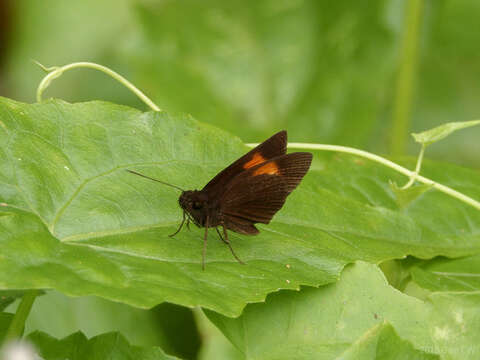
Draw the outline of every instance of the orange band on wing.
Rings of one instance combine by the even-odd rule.
[[[262,163],[266,161],[266,159],[259,153],[254,153],[254,154],[251,160],[247,162],[243,165],[243,168],[246,169],[250,168],[254,166]]]
[[[275,162],[270,162],[265,165],[260,167],[253,172],[253,176],[262,175],[262,174],[275,175],[279,175],[279,169]]]

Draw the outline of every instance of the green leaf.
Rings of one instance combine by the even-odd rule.
[[[398,186],[396,182],[389,181],[390,187],[395,195],[397,203],[400,208],[404,208],[406,207],[424,193],[432,188],[432,186],[427,184],[422,184],[411,186],[405,189]]]
[[[434,293],[428,298],[432,308],[432,315],[430,323],[430,332],[435,342],[435,351],[443,355],[442,358],[459,360],[464,359],[473,359],[480,358],[480,295],[478,292],[469,294],[439,293]]]
[[[177,192],[128,173],[124,169],[133,168],[190,189],[201,186],[219,170],[244,152],[245,148],[240,141],[223,132],[201,124],[186,116],[171,116],[165,113],[142,113],[125,107],[102,103],[91,103],[72,105],[56,101],[40,105],[27,105],[3,99],[0,107],[1,145],[0,199],[6,206],[0,207],[0,242],[4,250],[0,255],[0,288],[54,288],[73,296],[92,294],[141,307],[151,307],[163,301],[189,306],[201,305],[231,315],[238,315],[247,301],[262,301],[266,294],[279,288],[295,288],[302,282],[316,285],[333,281],[345,262],[321,252],[306,263],[302,254],[311,252],[316,246],[295,238],[285,245],[278,241],[279,236],[288,239],[292,235],[271,232],[264,235],[265,242],[232,235],[237,250],[250,265],[241,267],[232,257],[227,247],[214,237],[209,244],[207,271],[201,271],[202,234],[198,231],[184,231],[173,239],[168,237],[177,227],[181,218]],[[293,256],[284,254],[286,246],[297,249]],[[289,263],[297,267],[293,272],[285,265]]]
[[[287,213],[291,222],[310,223],[321,223],[320,228],[333,237],[340,236],[336,239],[328,239],[329,244],[350,258],[380,262],[387,259],[403,257],[408,254],[421,258],[429,258],[441,254],[451,257],[476,254],[479,250],[478,243],[480,236],[480,215],[479,211],[437,191],[428,191],[406,208],[400,208],[389,185],[389,181],[400,183],[405,181],[405,177],[377,164],[363,159],[335,155],[327,160],[314,163],[313,168],[320,170],[314,180],[312,191],[320,198],[314,207],[303,206],[292,211],[286,209],[277,215],[277,219],[283,219]],[[480,177],[478,172],[450,164],[432,162],[424,159],[423,172],[425,176],[457,190],[476,199],[480,199]],[[416,161],[412,159],[407,161],[403,160],[398,163],[411,169]],[[309,204],[308,195],[302,196],[301,204]],[[316,151],[314,158],[322,161],[322,154]],[[317,233],[317,241],[325,237]]]
[[[246,151],[239,139],[184,116],[173,116],[166,113],[144,113],[113,104],[95,102],[71,105],[60,101],[29,105],[2,99],[0,105],[0,159],[0,202],[4,204],[0,209],[0,289],[54,288],[70,296],[95,295],[141,307],[151,307],[164,301],[187,306],[200,306],[232,316],[238,315],[247,302],[262,301],[267,293],[283,288],[296,289],[300,285],[321,285],[335,281],[344,265],[357,259],[378,262],[411,254],[420,257],[471,255],[480,249],[480,212],[446,195],[431,190],[406,209],[398,210],[387,180],[399,181],[402,177],[388,169],[356,158],[336,156],[326,160],[318,154],[310,172],[269,226],[260,226],[262,233],[255,237],[246,237],[231,233],[233,244],[239,256],[249,264],[242,267],[234,260],[226,246],[211,233],[207,256],[207,271],[201,271],[202,230],[184,230],[174,238],[167,237],[176,230],[181,217],[177,191],[128,173],[125,169],[134,169],[188,189],[200,187],[221,169]],[[479,173],[458,167],[425,162],[424,172],[469,195],[480,199]]]
[[[346,353],[350,356],[357,353],[368,352],[361,343],[368,339],[366,346],[370,347],[376,341],[378,326],[388,322],[393,326],[401,338],[411,343],[405,346],[420,349],[433,349],[434,343],[429,332],[429,308],[425,303],[402,294],[388,285],[380,270],[374,265],[359,262],[354,265],[346,267],[338,283],[317,288],[302,288],[301,292],[284,291],[269,295],[265,304],[251,304],[247,306],[241,316],[235,319],[225,317],[210,311],[205,313],[245,355],[247,359],[335,359]],[[377,347],[389,348],[388,343],[397,341],[391,332]]]
[[[426,262],[420,266],[415,267],[411,270],[412,278],[417,284],[426,289],[433,291],[440,291],[476,292],[480,291],[480,255],[473,256],[457,259],[436,258],[430,261]]]
[[[456,131],[461,129],[466,128],[480,124],[480,120],[471,120],[473,121],[458,122],[454,122],[446,123],[432,129],[418,133],[411,133],[416,142],[426,145],[429,145],[433,143],[443,139],[448,136],[452,133]]]
[[[480,324],[478,320],[480,313],[480,294],[433,294],[424,301],[408,296],[389,286],[381,271],[374,265],[358,262],[353,265],[346,267],[337,283],[316,288],[302,287],[301,292],[283,291],[269,295],[264,304],[249,304],[239,318],[229,318],[207,310],[207,315],[215,324],[245,355],[247,359],[336,359],[340,358],[365,359],[382,359],[395,355],[403,359],[402,354],[412,354],[412,358],[435,358],[435,354],[447,359],[476,358],[480,356]]]
[[[114,360],[119,359],[126,360],[130,359],[135,360],[173,360],[178,358],[166,355],[159,347],[143,348],[137,347],[130,345],[120,333],[107,333],[88,339],[80,331],[60,340],[56,339],[43,332],[35,332],[27,336],[27,340],[33,343],[41,357],[46,360],[61,360],[65,359],[74,360],[82,360],[86,359],[97,360],[109,359]]]
[[[342,360],[380,359],[384,360],[391,359],[407,359],[426,360],[441,359],[438,355],[431,354],[415,349],[410,342],[404,340],[399,337],[392,326],[386,322],[378,325],[365,333],[362,337],[341,355]]]

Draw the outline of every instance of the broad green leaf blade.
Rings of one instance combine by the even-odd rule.
[[[448,136],[452,133],[458,130],[478,125],[480,125],[480,120],[471,120],[473,121],[458,122],[454,122],[446,123],[432,129],[418,133],[411,133],[416,142],[426,145],[429,145],[433,143],[443,139]]]
[[[151,307],[163,301],[189,306],[199,305],[231,315],[238,315],[247,301],[262,301],[267,293],[282,288],[296,288],[301,282],[315,285],[334,281],[345,262],[338,257],[330,257],[331,251],[311,251],[319,246],[296,239],[284,245],[276,233],[266,233],[264,241],[232,235],[236,250],[250,264],[241,267],[232,257],[227,247],[211,234],[207,257],[207,271],[201,271],[202,232],[185,230],[174,238],[167,237],[177,228],[182,216],[177,203],[179,192],[135,176],[124,170],[132,168],[189,189],[201,187],[218,171],[246,151],[241,142],[225,133],[201,124],[186,116],[171,116],[165,113],[143,113],[128,108],[99,102],[74,105],[56,101],[40,105],[26,105],[3,99],[0,108],[2,161],[0,165],[1,199],[5,206],[0,207],[0,240],[4,250],[0,256],[0,287],[5,288],[55,288],[69,295],[96,295],[142,307]],[[313,259],[307,262],[302,255],[313,253]],[[292,272],[286,266],[287,262],[298,267]],[[291,255],[285,252],[287,248],[296,249]],[[279,237],[290,239],[288,234]]]
[[[342,354],[337,358],[344,360],[364,360],[376,359],[380,360],[395,359],[405,359],[428,360],[441,359],[438,355],[431,354],[415,349],[410,342],[404,340],[399,337],[392,326],[387,323],[376,325],[368,331],[356,342]]]
[[[120,333],[107,333],[88,339],[83,333],[79,332],[73,334],[63,339],[58,340],[42,332],[35,332],[27,336],[27,340],[33,343],[39,354],[44,360],[59,360],[63,359],[76,360],[85,360],[83,359],[100,360],[108,359],[115,360],[174,360],[179,358],[166,355],[160,348],[156,347],[147,348],[141,347],[137,347],[130,345]]]
[[[430,258],[441,254],[446,256],[453,257],[475,254],[480,250],[480,212],[472,207],[435,190],[424,193],[406,208],[400,208],[389,185],[390,180],[397,183],[406,182],[406,177],[365,159],[333,155],[326,160],[314,163],[314,169],[321,170],[307,180],[313,179],[312,192],[319,196],[319,202],[312,207],[304,206],[298,209],[286,208],[277,215],[278,222],[288,222],[312,225],[313,231],[320,228],[328,235],[325,243],[341,251],[345,256],[377,262],[393,258],[400,258],[410,254],[420,258]],[[437,163],[425,160],[423,170],[425,176],[457,190],[475,199],[480,199],[480,173],[476,171],[445,163]],[[313,199],[305,191],[293,195],[303,204],[309,204]],[[411,169],[415,163],[413,159],[398,162],[404,166]],[[314,159],[323,159],[321,152],[315,152]],[[326,237],[318,232],[316,242]]]
[[[269,295],[264,304],[249,304],[240,317],[234,319],[206,310],[207,315],[220,329],[245,355],[247,359],[338,359],[349,358],[381,359],[395,355],[400,348],[405,353],[414,353],[419,358],[435,358],[435,354],[447,359],[457,359],[476,358],[480,356],[480,297],[478,293],[470,294],[434,293],[424,301],[404,294],[390,286],[379,269],[374,265],[358,262],[353,265],[346,267],[337,283],[316,288],[303,287],[300,292],[284,291]],[[377,331],[386,323],[390,324],[395,332],[384,329],[377,335]]]
[[[410,342],[414,348],[433,353],[434,343],[429,331],[430,321],[430,309],[427,304],[417,299],[406,296],[389,286],[380,270],[374,265],[359,262],[354,265],[346,267],[338,283],[317,288],[302,288],[301,292],[285,291],[269,295],[265,304],[249,304],[240,317],[235,319],[225,317],[210,311],[206,312],[208,316],[237,347],[244,352],[246,359],[334,359],[341,358],[341,354],[361,351],[358,345],[366,338],[373,335],[368,333],[385,322],[390,323],[402,339]],[[384,342],[393,341],[390,335]]]
[[[357,259],[378,262],[411,254],[420,257],[471,255],[480,249],[480,213],[455,199],[434,191],[425,194],[405,210],[398,209],[388,184],[389,179],[399,182],[402,177],[386,168],[351,157],[321,158],[318,154],[310,172],[269,226],[260,226],[261,234],[252,238],[230,233],[234,248],[248,266],[237,264],[226,246],[211,232],[209,237],[206,272],[201,270],[202,230],[183,231],[174,238],[167,236],[175,231],[181,218],[175,190],[128,173],[125,169],[133,169],[187,189],[200,188],[220,170],[246,151],[239,139],[185,116],[173,116],[166,113],[142,113],[126,107],[100,102],[69,105],[59,100],[30,106],[2,98],[0,105],[0,160],[0,244],[4,250],[0,255],[0,289],[54,288],[69,295],[95,295],[141,307],[150,307],[165,301],[187,306],[201,306],[232,316],[239,315],[246,303],[262,301],[268,293],[284,288],[296,289],[301,285],[321,285],[335,281],[344,265]],[[424,172],[471,196],[480,198],[479,173],[468,169],[426,162]]]
[[[422,287],[429,290],[437,292],[447,291],[456,292],[476,292],[480,291],[480,255],[473,256],[457,259],[437,258],[427,262],[421,266],[414,267],[411,271],[413,281]]]

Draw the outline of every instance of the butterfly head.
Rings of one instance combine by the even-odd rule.
[[[196,224],[203,226],[205,222],[205,220],[207,213],[207,206],[208,200],[207,196],[204,192],[196,190],[190,190],[186,191],[183,191],[179,198],[179,204],[181,208],[191,216]]]

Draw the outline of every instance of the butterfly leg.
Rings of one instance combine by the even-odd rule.
[[[204,241],[202,253],[202,270],[205,270],[205,260],[206,254],[207,242],[208,232],[209,220],[208,216],[206,217],[205,226]]]
[[[176,232],[172,233],[174,234],[169,235],[169,237],[174,237],[175,235],[179,233],[183,226],[186,219],[185,210],[183,213],[183,218],[181,223],[179,227]]]
[[[227,244],[232,254],[236,260],[240,263],[245,265],[245,264],[235,253],[228,238],[228,235],[226,227],[223,225],[222,224],[224,236],[223,238],[221,234],[218,229],[217,227],[216,230],[220,238],[223,242]]]
[[[190,224],[190,218],[187,218],[187,222],[186,225],[188,230],[191,231]]]

